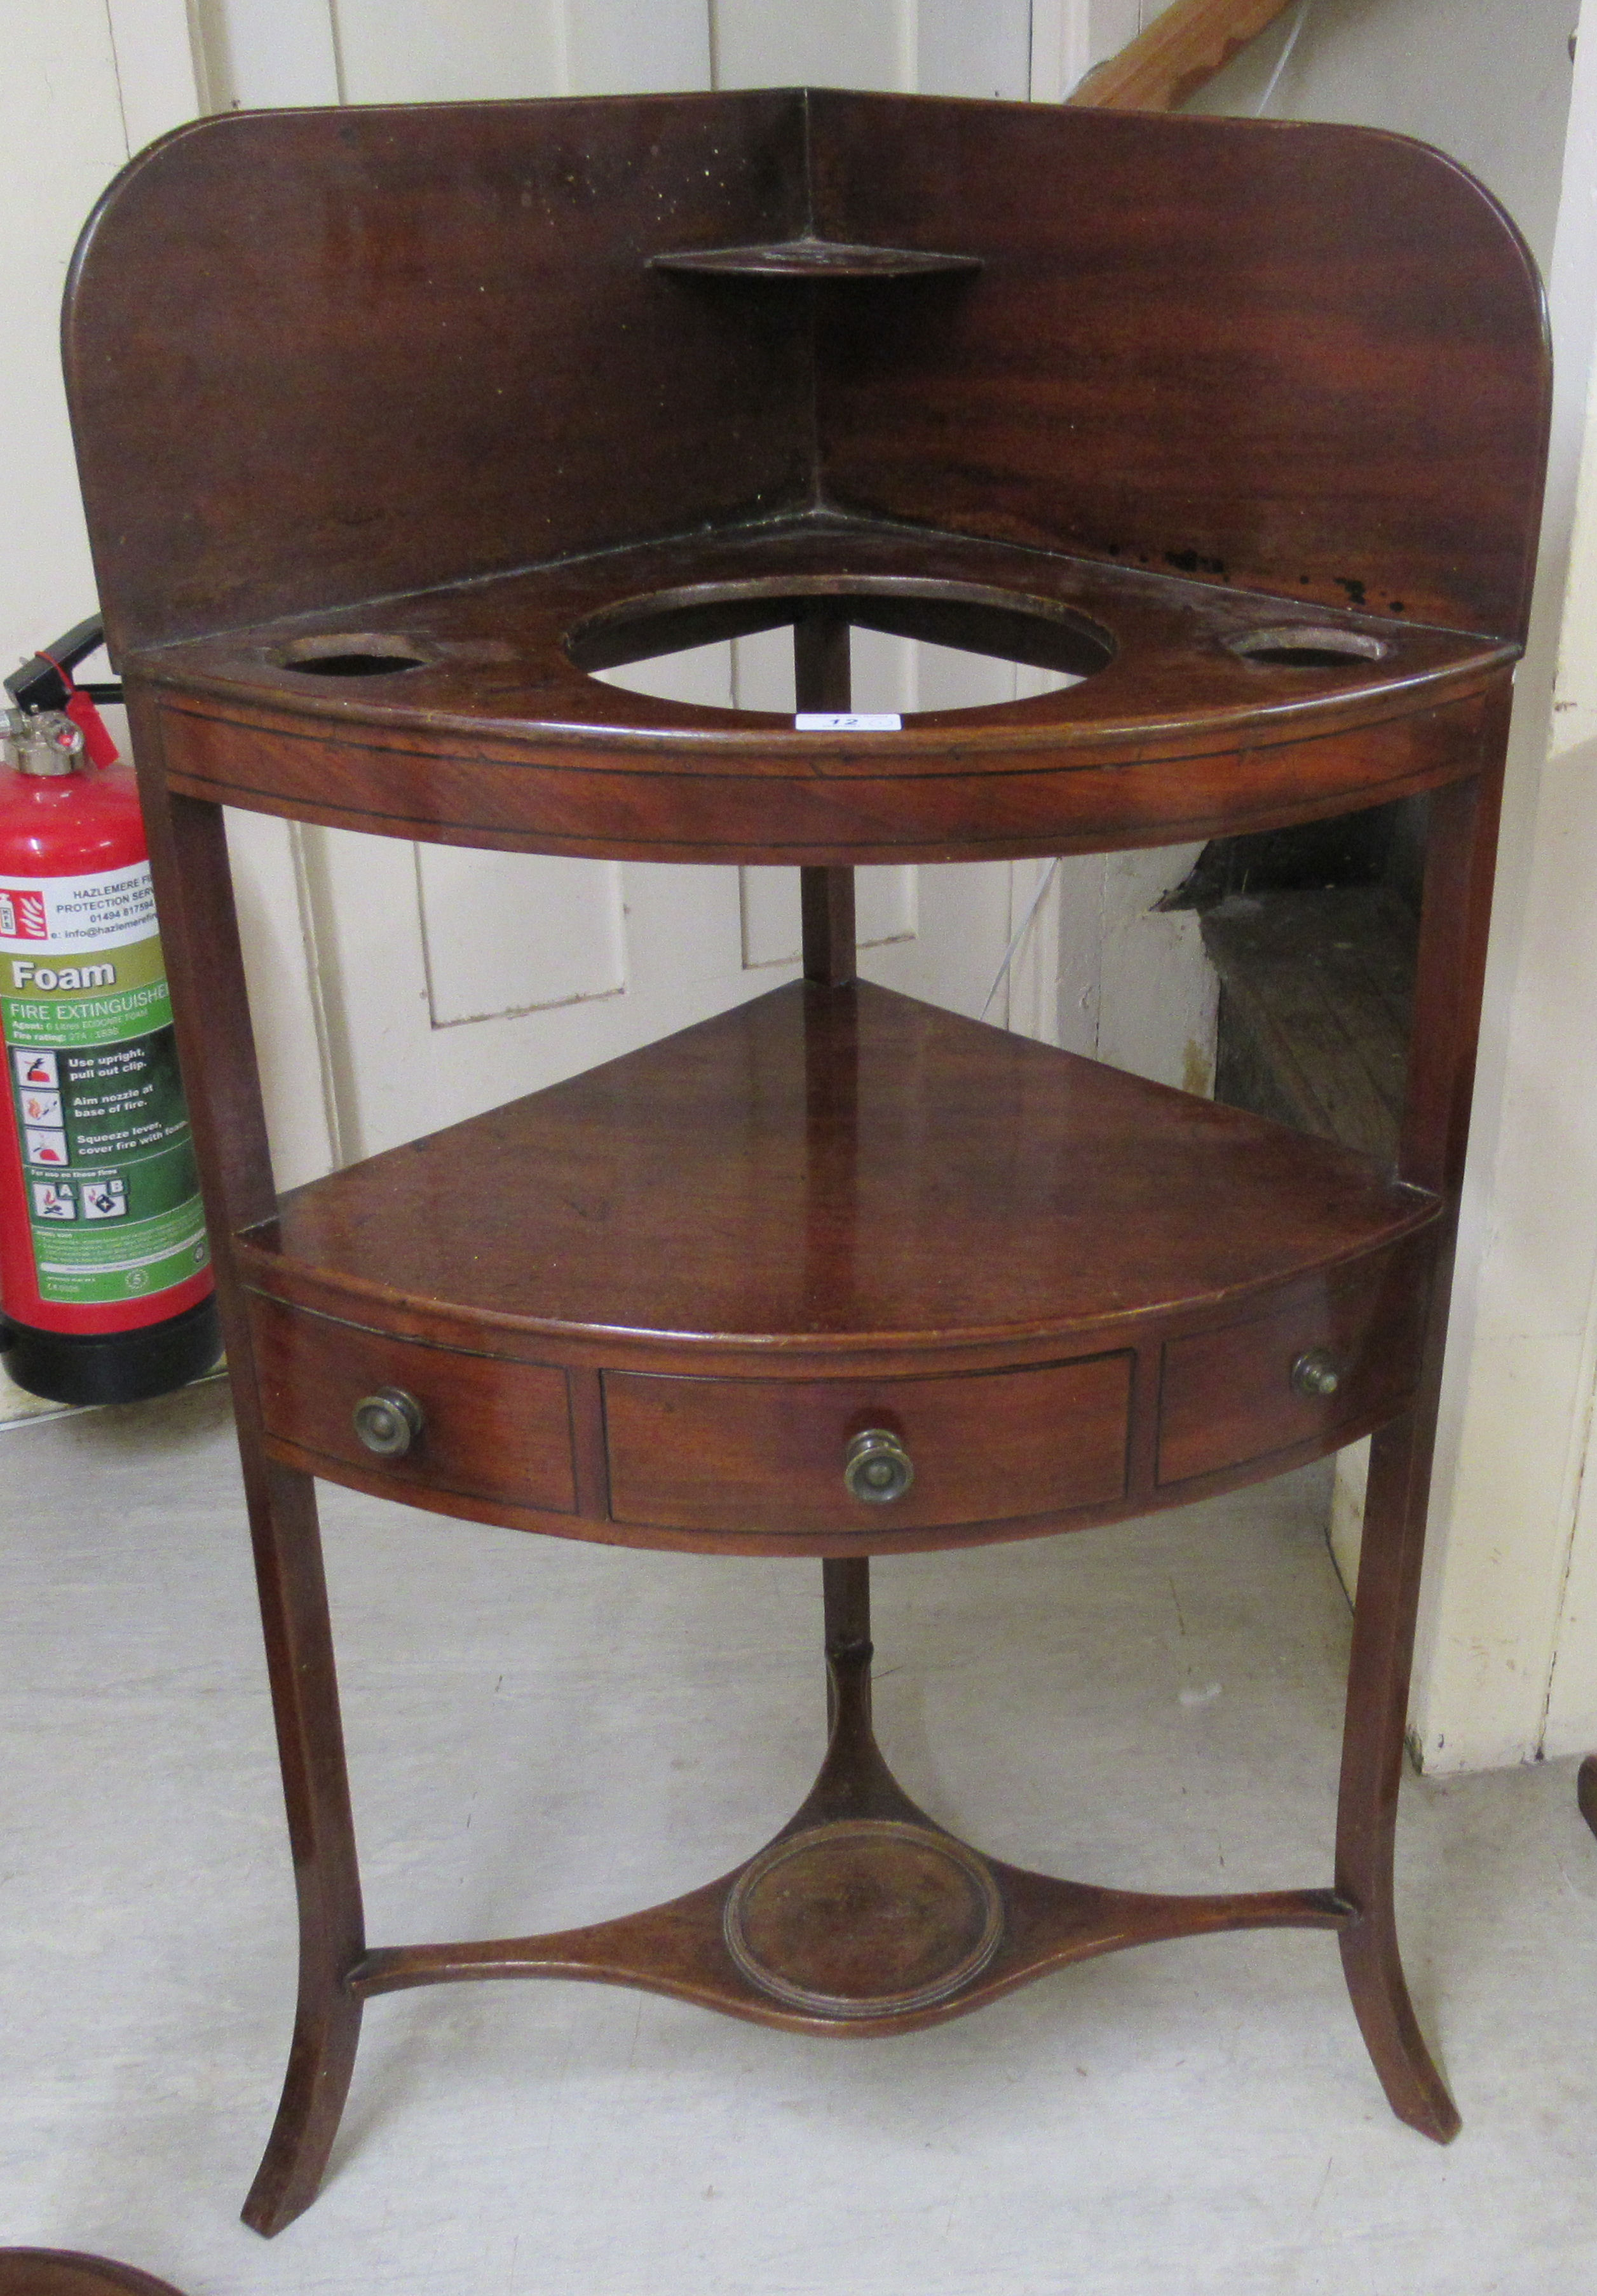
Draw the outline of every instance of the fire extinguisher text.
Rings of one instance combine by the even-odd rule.
[[[115,985],[117,976],[114,965],[108,964],[56,968],[36,966],[29,961],[12,959],[11,964],[13,988],[38,992],[72,991]]]

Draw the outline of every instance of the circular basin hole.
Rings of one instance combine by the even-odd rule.
[[[915,640],[955,672],[960,661],[1021,664],[1050,674],[1043,690],[1075,684],[1105,667],[1115,655],[1114,638],[1087,616],[1058,601],[984,585],[897,576],[839,574],[787,575],[688,586],[618,602],[584,619],[566,635],[565,651],[577,668],[612,683],[668,699],[701,700],[697,693],[673,693],[664,670],[640,671],[665,657],[693,657],[733,638],[754,638],[822,617],[853,630]],[[931,679],[931,689],[948,688],[948,702],[921,701],[921,709],[1003,707],[1001,698],[967,701],[954,698],[971,680],[941,673]],[[786,715],[794,705],[770,696],[754,714]],[[856,689],[853,708],[863,710],[882,707]]]
[[[383,677],[425,666],[431,656],[417,650],[414,642],[383,635],[342,634],[300,640],[274,657],[278,667],[306,675],[333,677]]]
[[[1331,627],[1288,626],[1255,631],[1228,642],[1230,650],[1246,660],[1271,666],[1297,668],[1343,668],[1356,661],[1383,660],[1388,650],[1385,643],[1366,634]]]

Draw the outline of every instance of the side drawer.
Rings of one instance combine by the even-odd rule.
[[[616,1372],[604,1377],[613,1515],[618,1521],[693,1529],[876,1533],[1033,1516],[1115,1501],[1125,1489],[1132,1356],[1119,1353],[1037,1368],[926,1379],[822,1382],[722,1380]],[[852,1437],[874,1427],[898,1437],[914,1464],[914,1484],[902,1496],[882,1505],[857,1499],[844,1484],[844,1450]]]
[[[1399,1411],[1416,1383],[1431,1266],[1430,1250],[1410,1247],[1326,1284],[1318,1294],[1242,1322],[1165,1344],[1162,1364],[1157,1478],[1161,1487],[1242,1465],[1272,1453],[1311,1443],[1329,1448]],[[1335,1392],[1320,1395],[1294,1382],[1296,1368],[1310,1354],[1323,1355],[1336,1375]]]
[[[574,1512],[575,1491],[567,1381],[561,1368],[435,1348],[370,1331],[254,1294],[250,1304],[265,1424],[270,1435],[392,1487],[395,1496],[424,1499],[428,1490],[452,1492],[553,1513]],[[352,1413],[360,1400],[383,1386],[402,1389],[421,1406],[423,1427],[404,1456],[386,1458],[366,1448],[356,1433]]]

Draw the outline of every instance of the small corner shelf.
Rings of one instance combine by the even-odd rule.
[[[813,92],[218,117],[166,142],[113,187],[85,242],[68,307],[67,373],[109,637],[126,681],[234,1383],[300,1902],[300,2002],[283,2099],[245,2218],[272,2234],[315,2199],[344,2104],[365,2001],[395,1988],[473,1977],[587,1977],[649,1987],[767,2024],[865,2037],[959,2014],[1079,1958],[1162,1937],[1293,1925],[1336,1931],[1354,2011],[1393,2111],[1439,2142],[1460,2124],[1406,1995],[1391,1890],[1399,1771],[1491,890],[1495,812],[1545,447],[1549,379],[1536,280],[1492,201],[1438,154],[1364,131]],[[322,1478],[472,1521],[651,1548],[821,1559],[829,1741],[811,1796],[741,1866],[666,1906],[539,1937],[367,1943],[314,1505]],[[1160,1897],[1024,1872],[956,1841],[894,1784],[869,1730],[869,1558],[1106,1524],[1275,1474],[1368,1433],[1374,1440],[1329,1871],[1277,1891]],[[800,867],[804,978],[616,1062],[279,1197],[268,1156],[222,824],[226,805],[389,836],[509,851]],[[1362,1152],[893,995],[855,977],[853,865],[1104,852],[1315,821],[1408,796],[1426,800],[1426,882],[1396,1155]],[[1056,674],[1043,695],[860,727],[848,722],[853,628],[959,646]],[[598,681],[605,668],[787,626],[803,717],[687,707]],[[840,297],[684,294],[677,275],[849,281]],[[826,230],[772,239],[772,218],[822,213]],[[905,297],[898,282],[942,274],[961,291]]]

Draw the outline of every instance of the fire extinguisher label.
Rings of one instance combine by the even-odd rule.
[[[112,872],[79,880],[53,878],[0,882],[0,944],[49,942],[53,955],[103,949],[119,943],[148,937],[157,930],[148,862],[138,862]]]
[[[24,1161],[29,1217],[40,1299],[63,1305],[142,1300],[191,1279],[209,1258],[146,862],[82,879],[16,879],[0,884],[0,1027]]]

